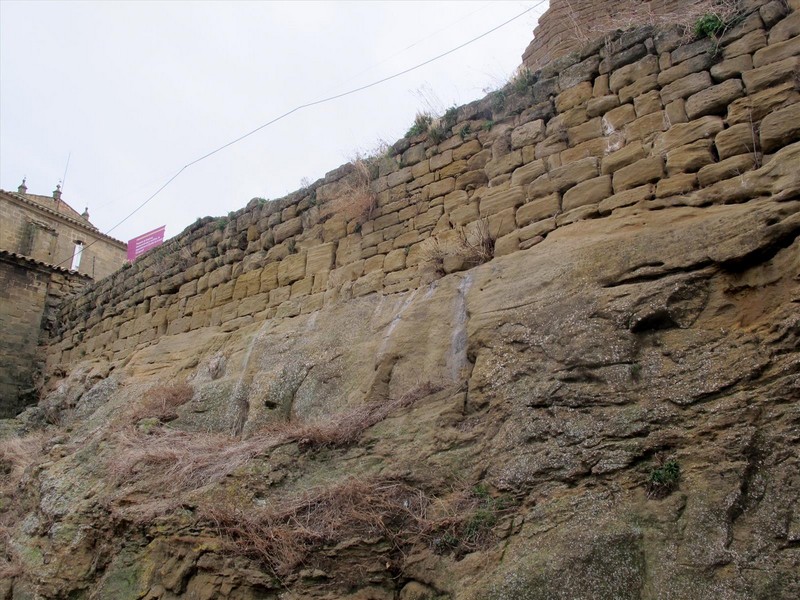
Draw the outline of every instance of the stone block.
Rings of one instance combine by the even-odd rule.
[[[702,139],[687,145],[670,150],[666,155],[666,163],[667,175],[671,177],[678,173],[695,172],[707,165],[712,164],[716,161],[712,151],[713,142],[709,139]]]
[[[472,156],[467,160],[467,166],[470,171],[474,170],[483,169],[487,163],[491,160],[492,156],[491,150],[487,148],[478,152]]]
[[[634,107],[637,117],[641,117],[653,113],[660,111],[662,108],[661,98],[659,93],[655,91],[651,91],[633,99]]]
[[[333,268],[335,257],[336,244],[332,243],[325,243],[309,248],[307,251],[306,273],[312,275],[320,271],[327,271]]]
[[[383,282],[385,275],[382,271],[377,271],[365,275],[357,280],[353,284],[352,291],[353,297],[358,297],[380,291],[383,286]]]
[[[589,140],[601,137],[603,134],[603,129],[602,120],[599,116],[585,123],[574,127],[569,128],[567,132],[569,145],[573,146]]]
[[[558,113],[563,113],[588,101],[592,96],[592,85],[589,81],[585,81],[567,89],[558,95],[555,100],[556,109]]]
[[[787,82],[778,86],[768,88],[734,101],[728,108],[727,121],[729,125],[746,122],[751,123],[757,123],[765,116],[788,105],[800,102],[800,95],[792,82]]]
[[[510,208],[516,208],[525,202],[525,190],[521,187],[511,187],[510,189],[498,190],[495,191],[490,189],[479,201],[479,211],[481,217],[486,217],[500,212]]]
[[[691,120],[710,114],[725,114],[728,104],[744,95],[744,89],[741,80],[737,79],[728,79],[722,83],[710,87],[695,94],[686,99],[686,103],[685,107],[688,118]]]
[[[277,276],[279,263],[274,262],[265,266],[261,272],[259,292],[268,292],[278,287]]]
[[[619,208],[630,206],[652,199],[653,195],[653,184],[646,184],[646,185],[630,189],[613,195],[608,197],[599,203],[597,210],[601,216],[609,214]]]
[[[778,85],[785,81],[793,81],[795,77],[800,77],[800,57],[794,56],[761,67],[756,69],[749,70],[742,74],[742,79],[749,95],[772,86]]]
[[[536,199],[529,202],[518,208],[515,216],[518,227],[524,227],[531,223],[539,221],[553,216],[560,212],[560,198],[559,194],[552,194],[543,198]]]
[[[714,50],[716,45],[716,41],[709,38],[704,38],[688,44],[684,43],[679,44],[677,48],[671,52],[671,59],[673,64],[677,64],[694,57],[704,54],[711,54]]]
[[[515,208],[508,208],[500,212],[493,214],[487,218],[489,233],[493,239],[497,239],[510,233],[515,229]]]
[[[573,89],[583,82],[592,82],[599,70],[600,57],[596,55],[592,55],[581,62],[570,66],[560,71],[559,78],[559,88],[562,90],[568,90]]]
[[[685,123],[674,125],[668,130],[658,135],[654,143],[653,152],[660,154],[666,154],[669,150],[686,145],[698,140],[715,137],[718,133],[724,129],[724,122],[720,117],[714,116],[705,116],[696,120]]]
[[[456,180],[455,186],[456,190],[472,190],[487,183],[488,179],[487,175],[483,169],[469,171],[459,176]]]
[[[456,186],[456,181],[455,177],[449,177],[443,180],[431,183],[428,187],[428,194],[431,199],[448,194],[454,190]]]
[[[685,110],[685,100],[681,99],[676,99],[665,106],[665,118],[668,125],[668,128],[676,124],[688,122],[688,117]]]
[[[680,173],[668,178],[660,180],[656,187],[656,198],[662,198],[686,194],[697,188],[697,175],[694,173]]]
[[[459,160],[455,161],[437,171],[437,175],[442,180],[452,177],[455,177],[469,170],[467,160]],[[412,186],[409,183],[409,188]]]
[[[567,148],[566,137],[565,133],[563,131],[549,136],[543,141],[535,145],[535,159],[543,159],[555,154],[557,154]]]
[[[602,159],[601,170],[601,174],[611,174],[618,170],[646,157],[647,152],[640,141],[635,141],[610,154]]]
[[[376,271],[383,270],[384,263],[386,255],[382,254],[378,254],[365,259],[364,269],[364,273],[370,273]]]
[[[752,170],[755,166],[756,157],[751,154],[745,154],[732,157],[702,168],[697,175],[700,187],[707,187],[719,181],[742,175],[748,171]]]
[[[274,229],[273,233],[276,245],[302,232],[303,228],[301,217],[295,217],[285,222],[278,224]]]
[[[388,175],[387,183],[390,188],[401,185],[410,181],[414,178],[410,167],[406,167]]]
[[[496,240],[494,247],[494,257],[501,256],[510,254],[519,250],[520,243],[519,239],[519,235],[517,231],[513,231]]]
[[[469,196],[467,192],[462,190],[457,190],[444,197],[443,204],[445,212],[448,213],[452,212],[457,207],[465,205],[469,202]]]
[[[450,219],[453,224],[457,226],[463,226],[480,218],[480,216],[477,203],[472,203],[455,208],[450,215]]]
[[[760,130],[760,141],[763,152],[770,153],[800,139],[800,102],[775,111],[762,119]]]
[[[598,216],[599,214],[597,205],[586,205],[558,215],[555,218],[557,227],[562,227],[578,221],[594,218]]]
[[[562,203],[562,207],[565,212],[582,206],[599,203],[612,195],[612,179],[610,175],[605,175],[579,183],[564,193]]]
[[[457,160],[468,159],[482,150],[482,145],[478,140],[474,139],[466,142],[460,146],[452,150],[453,160]],[[473,169],[474,167],[468,162],[468,168]]]
[[[658,88],[657,77],[654,73],[642,78],[627,86],[626,86],[619,90],[618,95],[621,103],[627,103],[632,102],[634,98],[647,93]]]
[[[531,145],[543,140],[545,136],[545,125],[543,120],[539,119],[524,124],[514,129],[511,134],[511,144],[513,149],[518,149],[528,145]]]
[[[664,175],[664,162],[662,156],[655,156],[642,159],[632,164],[615,171],[613,175],[613,187],[615,194],[623,191],[649,183],[657,182]]]
[[[710,73],[714,82],[720,82],[727,79],[740,77],[743,73],[753,69],[752,59],[751,55],[748,54],[725,60],[710,67]]]
[[[527,185],[546,172],[545,162],[541,160],[537,160],[517,168],[512,174],[511,181],[512,187]]]
[[[701,72],[693,73],[677,80],[663,87],[661,91],[661,95],[662,103],[666,105],[676,99],[681,98],[685,98],[705,89],[712,85],[710,74],[706,70]]]
[[[790,13],[784,18],[776,23],[769,31],[768,42],[770,46],[778,43],[783,42],[800,35],[800,12],[796,11]]]
[[[562,166],[592,156],[599,158],[624,146],[625,139],[621,133],[614,133],[607,137],[598,138],[587,141],[565,150],[559,155]]]
[[[609,79],[609,86],[612,92],[618,93],[620,89],[633,83],[647,76],[658,72],[658,58],[653,55],[647,55],[639,61],[623,66],[612,73]]]
[[[659,85],[663,87],[668,85],[691,74],[701,72],[710,68],[714,61],[712,55],[708,53],[703,53],[660,72],[657,79]]]
[[[637,140],[649,140],[653,138],[655,134],[663,131],[667,128],[664,111],[659,111],[645,115],[626,125],[623,130],[625,138],[629,142]]]
[[[730,59],[741,55],[752,54],[767,45],[767,39],[764,30],[761,29],[752,31],[733,42],[723,48],[723,58]]]
[[[636,118],[635,107],[631,104],[625,104],[607,112],[602,118],[604,132],[607,134],[622,130],[625,125],[635,120]]]
[[[800,35],[776,44],[772,44],[760,50],[753,55],[753,66],[756,68],[762,67],[771,63],[800,54]]]
[[[414,217],[414,222],[413,227],[417,230],[427,230],[434,227],[444,212],[444,206],[440,205],[430,208],[425,212]]]
[[[269,306],[273,307],[281,304],[286,301],[288,301],[291,295],[291,286],[284,286],[271,290],[269,293]]]
[[[280,262],[278,268],[278,282],[279,286],[286,286],[304,277],[306,264],[306,252],[289,255]]]
[[[484,169],[489,179],[493,179],[499,175],[512,172],[514,169],[522,164],[522,156],[521,151],[516,150],[498,158],[490,161],[485,165]]]
[[[739,123],[720,132],[715,138],[714,142],[720,159],[724,159],[741,154],[752,153],[758,150],[757,143],[757,138],[753,126],[749,123]]]
[[[561,192],[583,181],[596,177],[599,173],[599,160],[593,156],[552,170],[549,174],[550,181],[553,187],[553,191]],[[536,185],[536,182],[530,185]]]
[[[407,253],[405,249],[396,249],[387,254],[383,262],[382,269],[387,273],[404,269],[406,262],[406,257]]]
[[[588,101],[586,109],[588,118],[592,118],[597,116],[601,116],[620,105],[619,99],[617,95],[608,95],[594,98]]]

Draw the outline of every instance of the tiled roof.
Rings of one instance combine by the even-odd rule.
[[[78,271],[65,268],[42,261],[34,259],[28,256],[5,250],[0,249],[0,257],[5,256],[11,257],[17,260],[43,267],[52,270],[79,276],[91,279],[90,276],[80,273]]]

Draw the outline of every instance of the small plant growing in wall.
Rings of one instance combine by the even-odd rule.
[[[424,133],[428,131],[433,121],[432,116],[428,113],[417,113],[414,122],[407,132],[405,137],[412,137]]]
[[[699,39],[707,37],[715,37],[725,29],[725,23],[717,14],[709,13],[711,14],[706,14],[699,18],[695,24],[694,29],[695,37]]]
[[[657,499],[666,497],[676,489],[679,481],[681,472],[679,464],[676,459],[659,456],[656,464],[650,471],[647,482],[647,494],[649,498]]]
[[[341,215],[348,221],[355,220],[358,228],[364,222],[370,219],[377,206],[377,197],[370,185],[377,167],[375,160],[357,158],[353,161],[354,171],[343,181],[341,191],[336,198],[332,199],[328,207],[331,213]]]

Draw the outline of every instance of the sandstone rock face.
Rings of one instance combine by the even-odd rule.
[[[161,263],[149,258],[65,303],[45,358],[48,378],[41,404],[0,425],[0,599],[454,599],[792,599],[800,596],[800,461],[798,457],[800,377],[800,135],[796,127],[800,98],[789,72],[796,63],[796,19],[783,2],[751,0],[746,17],[719,40],[687,43],[669,32],[635,29],[549,64],[524,94],[495,94],[459,109],[451,130],[402,140],[363,173],[356,164],[335,169],[313,185],[277,202],[253,202],[227,219],[202,219],[175,240]]]

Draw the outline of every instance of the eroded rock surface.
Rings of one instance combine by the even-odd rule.
[[[794,598],[800,594],[800,461],[795,450],[800,438],[800,210],[800,200],[764,198],[741,204],[618,211],[608,219],[582,221],[556,231],[534,247],[405,293],[363,296],[308,315],[264,321],[227,333],[217,326],[165,337],[119,364],[84,363],[67,376],[42,404],[3,426],[7,445],[17,432],[41,436],[23,473],[10,469],[2,500],[3,554],[7,561],[0,598],[375,598],[525,598]],[[366,515],[367,509],[340,487],[347,481],[380,482],[364,490],[400,496],[410,512],[423,495],[428,512],[388,513],[385,522],[346,534],[330,526],[329,537],[315,538],[292,567],[282,570],[252,550],[230,545],[232,533],[211,517],[220,506],[234,507],[240,523],[267,507],[287,507],[310,495],[323,507],[331,504],[328,489]],[[350,440],[317,444],[312,434],[283,437],[287,424],[332,423],[366,406],[390,406]],[[170,488],[179,445],[224,457],[231,470],[201,470],[183,487]],[[189,383],[191,396],[167,417],[135,412],[155,388]],[[678,485],[663,496],[649,493],[648,482],[666,456],[680,466]],[[126,470],[132,453],[161,448],[166,453],[174,442],[176,456],[149,468],[143,461]],[[186,442],[210,434],[224,441],[214,446]],[[298,537],[311,510],[290,521]],[[167,472],[160,488],[151,483]]]

